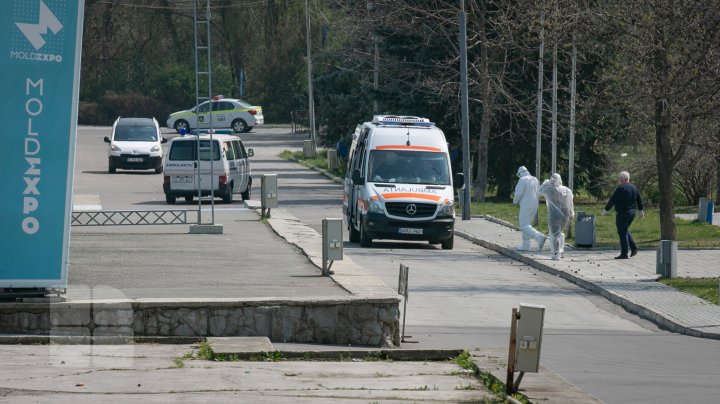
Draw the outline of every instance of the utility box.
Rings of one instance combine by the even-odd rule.
[[[656,268],[656,273],[667,278],[677,278],[677,241],[667,240],[661,240],[660,245],[657,251]]]
[[[261,206],[263,209],[278,208],[277,187],[277,174],[263,174],[261,178]]]
[[[343,244],[342,223],[342,219],[334,218],[327,218],[322,220],[323,257],[325,261],[334,261],[343,259]]]
[[[708,209],[709,199],[706,197],[700,197],[699,201],[698,214],[697,218],[698,222],[703,223],[708,223]]]
[[[576,216],[575,239],[575,245],[578,247],[584,247],[591,248],[595,246],[596,238],[596,215],[587,215],[583,212],[577,212]]]
[[[517,323],[514,371],[529,372],[538,372],[539,366],[542,339],[545,307],[540,305],[520,304]]]
[[[328,149],[327,152],[327,157],[328,169],[331,171],[337,170],[338,166],[338,161],[337,150],[333,149]]]

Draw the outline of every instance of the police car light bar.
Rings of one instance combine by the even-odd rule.
[[[192,129],[191,131],[190,129],[190,134],[196,135],[209,134],[211,130],[205,129]],[[233,133],[232,129],[212,129],[212,133],[215,134],[225,134],[229,135]]]
[[[415,116],[408,116],[386,115],[375,115],[372,122],[379,125],[389,125],[412,126],[417,126],[428,127],[435,125],[429,119]]]

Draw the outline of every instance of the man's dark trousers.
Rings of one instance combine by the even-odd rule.
[[[629,210],[629,213],[616,213],[616,227],[620,239],[621,249],[621,256],[628,256],[628,251],[638,249],[631,234],[629,228],[635,217],[635,210]]]

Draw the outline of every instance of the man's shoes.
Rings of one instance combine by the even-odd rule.
[[[547,239],[547,236],[543,235],[541,240],[539,241],[538,242],[538,246],[537,251],[542,251],[545,243]]]
[[[630,257],[634,257],[638,253],[638,249],[636,248],[632,249],[631,250]]]
[[[622,255],[622,254],[613,258],[616,259],[627,259],[630,258],[626,255]]]
[[[556,253],[551,256],[551,260],[555,261],[559,261],[560,257],[559,258],[559,254]]]

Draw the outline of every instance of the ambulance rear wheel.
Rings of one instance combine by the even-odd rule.
[[[224,203],[232,204],[233,194],[232,183],[229,183],[227,187],[227,191],[225,195],[222,196],[222,199]]]
[[[248,184],[246,190],[241,193],[241,197],[243,201],[245,201],[250,200],[251,196],[251,191],[252,181],[253,180],[249,179]]]
[[[349,236],[349,241],[352,242],[359,242],[360,240],[360,232],[354,228],[353,224],[351,222],[348,224]]]
[[[361,222],[360,229],[360,243],[361,247],[371,247],[372,245],[372,239],[368,233],[366,229],[366,228],[365,224]]]
[[[176,197],[171,195],[166,195],[166,203],[169,204],[173,204],[173,206],[176,202]]]

